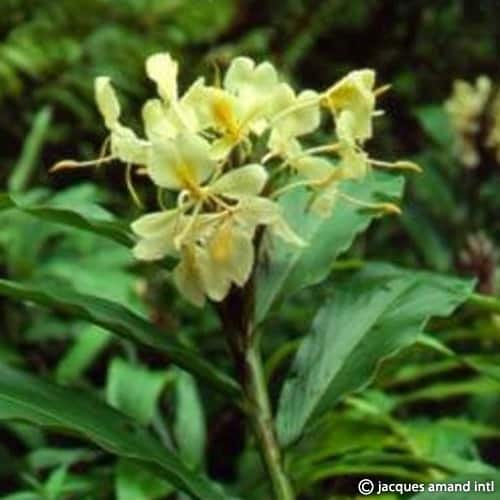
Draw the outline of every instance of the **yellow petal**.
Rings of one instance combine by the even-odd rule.
[[[241,122],[256,133],[262,133],[263,129],[263,124],[262,119],[269,111],[269,102],[276,88],[279,84],[278,75],[274,66],[267,62],[256,65],[253,60],[245,57],[239,57],[233,60],[226,73],[223,84],[225,89],[234,95],[238,97],[239,109],[239,114]]]
[[[246,283],[251,273],[254,260],[254,251],[252,237],[235,224],[232,219],[227,219],[218,228],[208,243],[206,249],[200,251],[200,271],[207,294],[211,299],[218,301],[223,299],[229,291],[232,283],[242,286]]]
[[[154,238],[140,239],[133,248],[132,251],[135,258],[139,260],[150,261],[160,260],[169,255],[173,255],[174,251],[172,244],[171,239],[165,236],[162,236]]]
[[[274,234],[287,243],[295,246],[302,247],[307,246],[307,242],[300,237],[290,226],[281,215],[277,220],[270,225],[270,228],[273,234]]]
[[[337,184],[333,184],[326,189],[319,191],[313,198],[312,202],[310,206],[310,211],[323,218],[327,218],[331,216],[334,207],[338,199],[338,195]]]
[[[243,286],[249,279],[254,263],[254,248],[252,240],[247,234],[237,228],[233,232],[233,253],[228,265],[228,271],[232,280],[239,286]]]
[[[202,307],[205,302],[205,297],[204,290],[202,285],[198,267],[195,256],[194,249],[190,248],[186,248],[183,252],[181,261],[179,263],[173,271],[173,280],[177,288],[186,299],[198,307]]]
[[[235,214],[236,219],[242,227],[246,227],[248,231],[252,231],[259,225],[266,225],[275,222],[281,214],[278,204],[267,198],[254,196],[250,196],[248,197],[244,197],[239,200]]]
[[[276,116],[276,121],[273,122],[273,131],[278,134],[284,139],[290,139],[313,132],[320,125],[320,114],[318,93],[308,90],[303,91],[297,97],[291,87],[286,84],[280,84],[276,90],[270,101],[270,105],[271,115]]]
[[[268,179],[268,174],[263,166],[256,164],[250,164],[230,171],[222,176],[210,186],[210,191],[216,194],[222,194],[230,198],[238,199],[244,196],[254,196],[259,194],[264,187]]]
[[[137,259],[150,261],[161,259],[167,255],[175,255],[174,238],[178,214],[176,210],[168,210],[170,211],[159,212],[148,214],[137,219],[131,226],[132,230],[141,238],[133,249],[133,254]]]
[[[159,99],[151,99],[145,103],[142,109],[142,115],[146,136],[151,140],[173,139],[177,134],[178,130],[171,121],[168,115],[164,105]]]
[[[186,189],[190,190],[195,189],[213,173],[216,164],[210,157],[210,146],[205,140],[195,134],[184,133],[172,140],[153,142],[151,152],[151,157],[148,166],[148,172],[154,183],[160,186],[177,190]]]
[[[177,86],[178,64],[170,55],[169,53],[160,53],[150,56],[146,61],[146,72],[149,78],[157,84],[158,93],[164,101],[169,102],[173,100],[177,100]]]
[[[223,160],[229,155],[237,143],[237,142],[232,136],[226,135],[213,141],[210,147],[210,158],[216,161]]]
[[[111,134],[111,151],[113,156],[121,160],[125,163],[143,165],[148,164],[151,147],[150,143],[138,137],[137,136],[134,131],[117,123],[114,128]]]
[[[245,57],[237,57],[232,62],[226,73],[224,80],[224,87],[231,92],[242,97],[254,97],[258,95],[263,96],[271,90],[274,90],[274,86],[278,84],[278,76],[274,66],[268,62],[264,62],[256,66],[252,59]]]
[[[120,112],[120,106],[109,77],[98,77],[95,81],[95,98],[99,110],[104,119],[106,127],[109,129],[113,129],[118,123]]]
[[[149,238],[157,236],[165,231],[165,228],[169,227],[175,220],[175,219],[178,214],[178,209],[169,210],[160,212],[155,212],[142,216],[131,224],[131,228],[136,235],[145,238]]]
[[[351,72],[328,90],[325,104],[336,114],[337,133],[342,140],[347,141],[364,141],[372,136],[372,120],[375,104],[375,95],[373,89],[375,81],[375,71],[366,69]]]
[[[202,285],[205,292],[209,298],[215,301],[222,301],[227,295],[231,287],[231,281],[227,272],[226,267],[227,265],[225,260],[222,262],[213,258],[206,249],[200,247],[197,251],[197,259]]]

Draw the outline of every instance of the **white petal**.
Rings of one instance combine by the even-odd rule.
[[[254,264],[254,248],[252,240],[246,233],[235,227],[232,233],[233,243],[233,252],[227,264],[227,271],[232,279],[237,285],[242,286],[248,281]]]
[[[266,225],[275,222],[280,216],[280,209],[277,203],[263,197],[249,196],[241,198],[240,199],[237,206],[236,217],[238,223],[249,231],[253,231],[258,225]]]
[[[173,139],[178,133],[178,129],[174,126],[169,118],[164,104],[158,99],[151,99],[145,103],[142,109],[142,115],[146,136],[151,140]]]
[[[320,125],[320,114],[318,94],[311,90],[306,90],[302,92],[296,97],[292,88],[286,84],[280,84],[275,91],[270,101],[270,112],[271,116],[277,116],[273,126],[273,131],[281,136],[284,141],[313,132]],[[296,110],[288,112],[287,109],[295,109]]]
[[[228,136],[223,136],[213,141],[210,147],[210,158],[216,161],[222,160],[226,158],[230,153],[235,145],[236,145],[236,141],[232,137]]]
[[[296,246],[301,247],[307,246],[307,244],[289,225],[281,215],[277,220],[270,225],[270,228],[273,233],[284,241],[291,244]]]
[[[341,170],[343,180],[344,179],[359,179],[365,177],[369,171],[370,167],[367,154],[351,147],[347,147],[340,150],[341,160],[338,168]]]
[[[266,62],[256,65],[250,58],[240,57],[233,60],[224,78],[224,88],[237,97],[240,104],[240,109],[239,113],[240,119],[243,122],[256,133],[262,133],[263,125],[262,118],[269,112],[268,105],[278,83],[278,76],[276,70],[270,63]]]
[[[225,75],[223,86],[228,90],[234,93],[236,93],[248,83],[248,79],[255,67],[255,62],[251,59],[247,57],[238,57],[233,59]]]
[[[105,121],[105,124],[108,129],[112,129],[118,122],[120,114],[120,106],[114,90],[111,84],[110,78],[106,77],[98,77],[95,81],[95,97],[98,108]]]
[[[149,78],[157,84],[158,93],[162,99],[168,102],[172,100],[177,100],[177,86],[178,64],[170,55],[169,53],[160,53],[150,56],[146,61],[146,72]]]
[[[184,252],[180,263],[176,267],[173,272],[173,281],[178,289],[185,298],[198,307],[202,307],[205,302],[205,296],[195,259],[193,250],[189,250]]]
[[[131,227],[135,234],[141,237],[140,241],[136,245],[133,250],[135,257],[142,260],[157,260],[162,258],[167,255],[175,255],[176,251],[174,244],[174,236],[179,213],[175,209],[162,212],[151,213],[141,217],[134,222]]]
[[[147,261],[153,261],[162,259],[167,255],[173,255],[172,243],[170,239],[164,236],[154,238],[148,238],[140,239],[133,248],[132,251],[136,259]]]
[[[153,181],[160,186],[177,190],[198,186],[210,176],[215,168],[216,164],[210,157],[210,146],[205,140],[195,134],[184,133],[172,140],[167,140],[153,143],[148,168],[148,172]]]
[[[214,171],[216,167],[215,161],[210,158],[210,144],[199,136],[194,134],[187,133],[179,136],[176,141],[180,157],[184,165],[193,177],[193,181],[200,184],[206,180]]]
[[[176,145],[173,140],[168,140],[164,141],[156,141],[152,144],[150,160],[148,164],[148,174],[156,185],[166,188],[180,190],[185,186],[183,180],[179,175],[178,170],[181,163]]]
[[[338,192],[336,184],[333,184],[328,188],[319,192],[318,193],[313,200],[310,207],[311,212],[312,212],[323,218],[327,218],[331,216],[334,207],[338,199]]]
[[[230,171],[222,176],[210,186],[210,191],[217,194],[223,194],[231,198],[237,199],[243,196],[254,196],[259,194],[264,187],[268,179],[268,174],[263,166],[256,164],[250,164]]]
[[[334,167],[327,159],[318,156],[308,155],[307,156],[303,156],[294,161],[290,161],[292,165],[299,174],[314,181],[320,181],[328,178],[331,174]]]
[[[372,118],[375,105],[375,97],[373,90],[375,79],[375,71],[366,69],[351,72],[328,90],[326,102],[336,116],[337,128],[337,132],[340,138],[345,141],[364,141],[372,136]],[[346,111],[350,114],[345,115]]]
[[[138,137],[137,136],[134,131],[117,123],[114,127],[111,136],[111,154],[126,163],[143,165],[148,163],[151,147],[150,143]]]
[[[231,281],[227,272],[225,262],[219,262],[213,259],[205,249],[198,249],[197,254],[197,260],[198,262],[200,275],[204,290],[209,298],[215,301],[220,301],[224,299],[229,292],[231,285]]]
[[[227,71],[224,80],[224,87],[231,92],[243,97],[254,94],[258,94],[262,95],[270,90],[272,90],[274,86],[278,84],[278,76],[274,66],[267,62],[262,63],[256,66],[252,59],[244,57],[239,57],[234,59]]]
[[[154,237],[164,233],[166,228],[168,228],[170,224],[174,222],[178,212],[177,208],[165,211],[150,213],[139,218],[131,224],[131,228],[135,234],[141,237],[148,238]]]

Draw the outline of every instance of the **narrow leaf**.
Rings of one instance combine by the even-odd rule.
[[[119,304],[111,301],[79,293],[69,288],[49,286],[48,284],[42,287],[25,283],[21,283],[0,279],[0,294],[17,300],[30,301],[58,312],[88,321],[114,333],[167,353],[173,362],[185,369],[197,375],[216,388],[230,395],[234,396],[239,394],[239,387],[236,382],[206,361],[197,353],[185,347],[142,317]]]
[[[135,365],[119,358],[114,358],[109,367],[106,388],[106,399],[109,404],[135,419],[145,425],[150,424],[157,407],[158,400],[166,384],[168,377],[167,371],[153,371],[141,366]]]
[[[137,423],[98,400],[80,390],[76,392],[53,384],[44,380],[12,369],[0,364],[0,419],[20,420],[44,427],[57,428],[82,435],[111,453],[134,460],[162,471],[165,478],[174,485],[200,499],[213,500],[222,500],[226,497],[207,480],[189,470],[176,455],[162,447],[156,439]]]
[[[35,169],[49,129],[52,115],[52,111],[49,106],[45,106],[37,112],[34,118],[32,127],[24,142],[21,154],[10,175],[7,183],[9,191],[16,192],[22,191],[26,188]]]
[[[58,223],[89,232],[108,238],[120,244],[127,246],[132,246],[134,240],[132,235],[126,224],[113,218],[110,214],[104,211],[93,211],[90,214],[87,206],[75,204],[71,206],[55,203],[47,202],[39,203],[29,203],[3,192],[0,196],[0,210],[15,208],[42,220]]]

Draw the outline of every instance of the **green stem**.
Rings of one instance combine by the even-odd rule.
[[[283,469],[281,452],[275,436],[272,413],[258,343],[253,341],[246,352],[246,374],[244,382],[244,389],[249,405],[249,415],[265,466],[270,479],[275,500],[291,500],[295,498],[290,482]]]
[[[474,293],[476,294],[472,294],[468,300],[468,303],[482,310],[495,313],[500,313],[500,299],[496,297],[492,296],[485,295]]]

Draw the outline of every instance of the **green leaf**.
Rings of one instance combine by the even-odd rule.
[[[53,471],[48,478],[44,486],[44,490],[47,500],[58,500],[62,495],[62,490],[63,490],[67,475],[67,469],[65,466],[61,466]]]
[[[429,217],[424,214],[413,207],[405,210],[401,218],[401,222],[423,257],[427,266],[438,271],[444,272],[451,268],[452,257],[452,253],[439,230]]]
[[[18,160],[14,166],[11,174],[8,180],[8,185],[9,191],[16,192],[23,191],[29,183],[30,178],[36,168],[39,156],[47,136],[51,120],[52,112],[50,107],[46,106],[41,109],[37,113],[33,119],[33,124],[29,133],[24,142],[21,154]]]
[[[237,383],[206,361],[197,353],[185,347],[142,317],[121,305],[111,301],[79,293],[70,288],[49,286],[48,284],[42,287],[25,283],[21,283],[0,279],[0,294],[17,300],[30,301],[58,312],[88,321],[121,336],[167,353],[172,361],[188,371],[197,375],[214,387],[232,396],[239,396],[239,387]]]
[[[431,105],[427,106],[424,106],[416,110],[415,113],[421,125],[426,132],[438,145],[450,148],[453,143],[454,135],[449,118],[445,111],[444,107],[440,105]]]
[[[79,462],[90,462],[96,458],[96,453],[90,449],[76,448],[38,448],[29,453],[27,457],[27,462],[32,469],[47,469],[62,465],[68,467]]]
[[[116,467],[116,479],[115,488],[117,500],[155,500],[159,498],[164,498],[168,495],[173,492],[172,486],[167,482],[159,478],[130,460],[121,460]]]
[[[120,358],[114,358],[109,366],[106,387],[106,399],[109,404],[126,414],[136,419],[144,425],[150,424],[156,410],[159,398],[164,388],[167,381],[168,375],[166,371],[153,371],[149,370],[145,367],[134,365]]]
[[[40,204],[23,202],[22,199],[2,192],[0,195],[0,210],[14,208],[42,220],[58,223],[75,228],[90,232],[110,239],[118,243],[129,247],[133,245],[134,239],[128,227],[128,225],[115,219],[107,212],[103,210],[98,210],[96,206],[92,206],[74,203],[57,203],[45,202]]]
[[[352,278],[338,283],[332,299],[319,311],[312,325],[312,331],[299,348],[280,398],[277,422],[280,441],[284,444],[289,444],[300,436],[304,428],[313,415],[330,406],[345,394],[359,389],[369,382],[381,360],[414,343],[430,316],[441,316],[449,314],[472,293],[472,282],[421,272],[406,271],[383,265],[372,265],[355,274]]]
[[[105,348],[111,339],[111,335],[106,331],[93,325],[85,325],[82,332],[78,335],[74,343],[57,365],[56,374],[57,381],[61,383],[70,383],[79,378]]]
[[[269,257],[264,258],[258,270],[257,281],[256,308],[256,322],[262,321],[273,304],[279,299],[292,294],[303,288],[320,282],[327,277],[337,256],[348,249],[357,235],[368,227],[375,214],[364,210],[359,210],[358,206],[340,199],[329,218],[320,218],[306,210],[311,195],[303,190],[295,190],[279,199],[288,223],[309,244],[304,247],[295,247],[277,240],[270,245]],[[401,196],[403,185],[403,178],[378,173],[375,173],[362,182],[346,182],[342,189],[351,197],[372,202],[388,199],[393,200]]]
[[[0,365],[0,420],[20,420],[44,427],[57,428],[81,435],[108,451],[119,456],[135,460],[160,471],[166,480],[179,488],[192,494],[197,498],[209,500],[221,500],[227,498],[208,481],[190,471],[176,455],[162,447],[152,435],[130,418],[126,417],[107,405],[80,390],[76,391],[61,387],[44,380],[12,369],[4,365]]]
[[[488,377],[476,377],[471,379],[446,382],[440,382],[400,395],[397,399],[397,405],[404,405],[426,400],[435,401],[441,401],[452,398],[460,397],[464,397],[472,395],[497,395],[500,391],[500,383],[497,381]]]
[[[500,382],[500,368],[498,364],[498,359],[494,359],[490,356],[467,354],[458,354],[436,338],[424,333],[418,337],[418,342],[422,345],[430,348],[473,369],[478,372],[499,382]],[[421,367],[417,367],[417,373],[423,372]]]
[[[204,460],[206,437],[205,421],[203,407],[195,380],[190,374],[182,370],[177,370],[175,388],[176,401],[175,410],[175,420],[173,429],[180,455],[186,463],[190,465],[194,468],[198,468],[202,467]]]
[[[42,499],[39,494],[28,491],[20,491],[22,492],[18,492],[1,497],[1,499],[0,500],[42,500]]]

